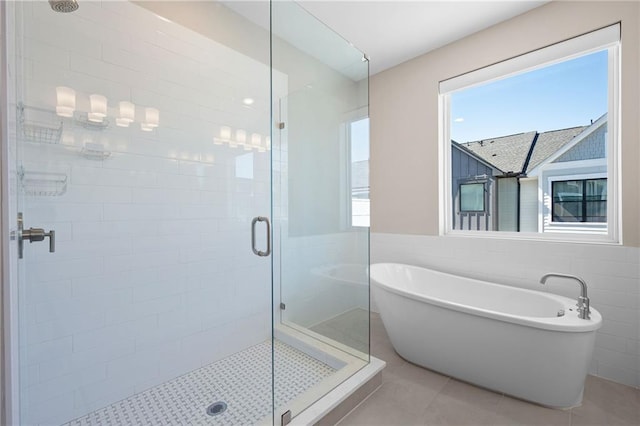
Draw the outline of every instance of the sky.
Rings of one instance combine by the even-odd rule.
[[[467,142],[531,131],[540,132],[587,125],[607,112],[608,52],[604,50],[571,60],[483,85],[456,92],[451,95],[451,138],[458,142]]]

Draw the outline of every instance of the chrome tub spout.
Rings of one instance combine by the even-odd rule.
[[[571,279],[576,281],[580,284],[581,288],[581,293],[577,300],[578,314],[579,318],[590,320],[590,303],[589,299],[587,295],[587,285],[585,281],[579,277],[573,275],[558,273],[547,273],[541,277],[540,282],[541,284],[545,284],[548,278],[553,277]]]

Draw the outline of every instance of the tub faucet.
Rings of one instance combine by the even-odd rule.
[[[582,279],[576,276],[567,274],[557,273],[547,273],[540,278],[540,283],[544,285],[549,277],[554,277],[572,279],[578,281],[581,286],[581,295],[579,296],[577,301],[578,313],[579,318],[584,319],[590,319],[590,303],[589,299],[587,295],[587,287],[586,282]]]

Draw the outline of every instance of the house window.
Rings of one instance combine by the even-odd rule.
[[[578,180],[556,181],[552,182],[552,220],[555,222],[606,222],[607,218],[607,178],[589,179]]]
[[[460,212],[485,212],[485,187],[484,183],[466,183],[460,185]]]
[[[441,172],[442,233],[471,233],[492,236],[526,234],[526,238],[618,242],[620,237],[617,211],[619,154],[620,25],[616,24],[440,82],[441,140],[442,159]],[[480,174],[490,176],[492,185],[468,181]],[[469,219],[482,220],[482,226],[466,223]]]

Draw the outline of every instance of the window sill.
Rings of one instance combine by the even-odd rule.
[[[535,233],[525,232],[507,232],[485,231],[473,231],[451,230],[440,235],[445,237],[456,238],[469,238],[493,240],[511,240],[568,243],[609,245],[622,245],[622,241],[618,238],[613,238],[609,235],[600,233],[588,234],[578,234],[574,231],[560,232]]]

